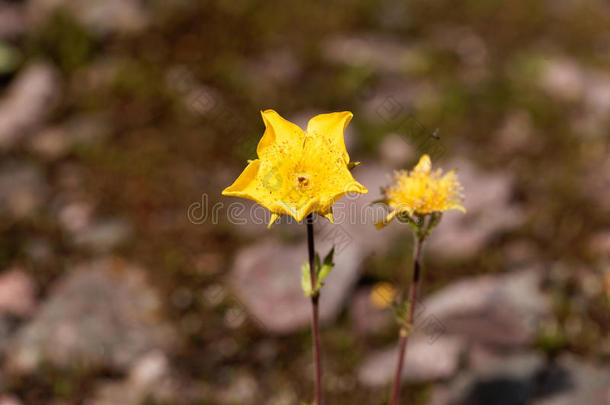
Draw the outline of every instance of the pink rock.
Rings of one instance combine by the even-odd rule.
[[[463,340],[454,336],[442,336],[432,342],[425,336],[414,334],[409,341],[402,376],[402,381],[419,382],[449,378],[456,372],[459,362],[460,355],[464,348]],[[369,387],[382,387],[392,380],[396,367],[398,348],[393,346],[368,356],[358,371],[358,377],[361,383]]]
[[[0,314],[8,314],[22,317],[26,317],[32,314],[35,308],[36,303],[35,296],[35,284],[32,278],[20,269],[11,269],[0,273]]]
[[[0,101],[0,148],[7,148],[38,126],[46,117],[55,104],[59,90],[59,85],[57,73],[50,65],[42,64],[34,64],[26,67],[19,75],[11,85],[6,94]]]

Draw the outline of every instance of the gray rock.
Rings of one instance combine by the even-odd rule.
[[[410,48],[400,41],[390,38],[369,34],[357,36],[337,36],[327,39],[322,46],[322,54],[328,61],[336,63],[366,68],[387,73],[400,73],[404,71],[408,61]]]
[[[479,364],[473,364],[471,369],[462,373],[454,379],[448,387],[436,391],[433,395],[432,403],[436,405],[486,405],[491,403],[501,405],[521,405],[527,403],[528,399],[532,398],[536,390],[535,378],[544,365],[543,355],[529,352],[513,353],[506,356],[490,355],[487,360]]]
[[[419,307],[415,324],[416,328],[424,328],[426,323],[433,319],[437,320],[444,333],[461,335],[470,342],[479,342],[487,344],[510,346],[520,346],[533,343],[540,321],[551,316],[551,301],[539,288],[541,275],[532,269],[498,276],[482,276],[461,280],[437,292],[424,300]]]
[[[554,364],[547,364],[541,354],[530,352],[515,352],[501,353],[490,351],[481,347],[474,347],[470,357],[470,368],[459,375],[446,386],[440,386],[435,388],[431,402],[435,405],[485,405],[489,404],[514,405],[530,404],[535,405],[570,405],[575,404],[606,405],[610,396],[608,385],[610,381],[610,370],[602,366],[582,361],[570,355],[564,355]]]
[[[131,225],[126,220],[115,218],[111,219],[101,220],[90,224],[75,232],[74,237],[74,242],[77,246],[97,252],[107,252],[111,251],[126,241],[130,236],[132,232]]]
[[[12,343],[6,360],[11,370],[26,373],[33,371],[45,361],[59,367],[71,368],[110,367],[119,370],[126,370],[145,354],[155,350],[165,350],[171,348],[174,338],[172,330],[160,315],[161,303],[158,294],[147,282],[145,271],[141,268],[118,259],[107,258],[80,265],[70,270],[55,286],[33,320],[19,331]]]
[[[373,305],[371,296],[372,292],[370,288],[361,288],[353,294],[350,310],[352,325],[355,332],[360,335],[368,335],[382,331],[394,322],[394,313],[391,307],[385,308],[378,308]]]
[[[510,154],[528,151],[537,150],[542,146],[541,138],[535,132],[532,120],[529,113],[523,110],[509,112],[495,135],[496,142],[503,152]]]
[[[103,115],[86,115],[73,118],[60,125],[46,128],[33,134],[28,143],[28,149],[45,160],[54,160],[64,156],[72,149],[77,146],[88,146],[102,141],[109,132],[108,118]]]
[[[63,10],[68,12],[84,26],[94,32],[102,35],[114,32],[133,32],[143,29],[149,22],[149,14],[142,1],[138,0],[130,0],[126,1],[118,0],[95,1],[77,0],[34,0],[27,3],[28,19],[35,24],[40,24],[57,10]]]
[[[393,169],[399,169],[404,168],[408,160],[413,158],[415,153],[413,145],[409,144],[406,138],[396,133],[390,133],[384,137],[379,147],[379,152],[383,163]]]
[[[18,219],[26,218],[32,216],[42,204],[48,191],[48,187],[39,170],[35,167],[20,163],[10,163],[0,166],[0,215],[6,215]]]
[[[558,360],[558,367],[559,371],[565,373],[564,377],[555,382],[556,387],[547,387],[548,393],[542,391],[539,399],[532,401],[532,405],[571,405],[576,404],[599,405],[606,405],[610,403],[610,369],[607,365],[603,366],[594,364],[580,360],[570,355],[565,355]]]
[[[49,65],[41,63],[28,65],[17,77],[8,89],[6,94],[0,101],[0,149],[7,149],[42,123],[54,106],[55,102],[60,91],[58,76],[55,70]]]
[[[256,94],[263,96],[267,96],[272,97],[279,87],[287,84],[295,80],[301,72],[302,68],[299,57],[289,48],[269,50],[256,59],[247,61],[241,69],[241,75]]]
[[[136,362],[130,370],[126,379],[119,381],[107,382],[100,384],[93,395],[92,399],[86,401],[84,405],[113,405],[117,404],[128,405],[141,405],[145,400],[153,398],[160,401],[168,400],[177,392],[177,388],[172,380],[167,358],[164,354],[158,351],[154,351],[146,354]]]
[[[460,356],[464,348],[464,343],[460,338],[453,336],[441,336],[431,342],[427,336],[416,333],[410,337],[408,344],[402,376],[402,381],[415,382],[422,382],[449,378],[454,375],[458,367]],[[368,387],[381,387],[392,381],[396,368],[398,356],[398,348],[394,346],[375,353],[366,358],[358,372],[358,378],[360,382]]]

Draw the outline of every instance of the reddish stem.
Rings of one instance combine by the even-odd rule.
[[[399,347],[398,362],[394,379],[390,405],[398,405],[400,393],[400,387],[402,371],[404,364],[408,339],[409,329],[413,327],[413,323],[417,298],[421,267],[421,254],[423,242],[423,238],[416,237],[415,238],[415,244],[413,268],[413,279],[410,287],[409,300],[409,315],[407,325],[402,325],[400,331],[400,340]]]
[[[319,292],[312,295],[311,299],[312,303],[312,328],[314,355],[315,377],[315,405],[322,405],[322,373],[321,356],[319,332]],[[317,282],[317,278],[315,264],[314,233],[313,228],[313,215],[309,214],[306,219],[308,242],[308,249],[310,269],[310,277],[312,290],[314,290]]]

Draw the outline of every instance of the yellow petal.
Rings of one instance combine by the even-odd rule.
[[[324,217],[330,221],[333,225],[335,223],[334,220],[333,212],[332,211],[332,207],[330,207],[327,211],[321,212],[320,211],[320,215]]]
[[[270,220],[267,226],[268,230],[279,218],[281,216],[275,213],[272,213]]]
[[[375,228],[380,229],[384,227],[391,222],[396,215],[397,215],[397,211],[395,210],[388,214],[384,220],[380,221],[375,224]]]
[[[425,155],[422,155],[417,165],[415,166],[414,171],[417,172],[430,172],[431,170],[431,162],[430,158],[427,154],[423,154]]]
[[[344,139],[344,132],[347,126],[353,117],[352,113],[348,111],[340,112],[321,114],[314,117],[308,122],[306,134],[309,135],[306,142],[313,142],[322,145],[331,150],[333,154],[340,154],[347,165],[349,162],[349,156],[346,149]]]
[[[289,121],[284,119],[275,111],[270,109],[261,112],[262,117],[266,128],[264,133],[257,147],[257,154],[261,159],[266,155],[278,155],[276,156],[267,156],[270,158],[274,158],[278,159],[282,157],[289,157],[299,153],[302,148],[304,138],[304,134],[301,128]]]
[[[257,176],[260,167],[261,161],[257,159],[251,161],[240,175],[235,181],[232,185],[226,188],[222,191],[222,195],[239,197],[246,198],[250,197],[243,197],[249,192],[247,191],[252,191],[253,182]]]

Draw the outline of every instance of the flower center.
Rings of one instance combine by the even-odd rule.
[[[310,184],[310,176],[306,174],[297,174],[296,179],[297,183],[297,187],[300,189],[307,188]]]

